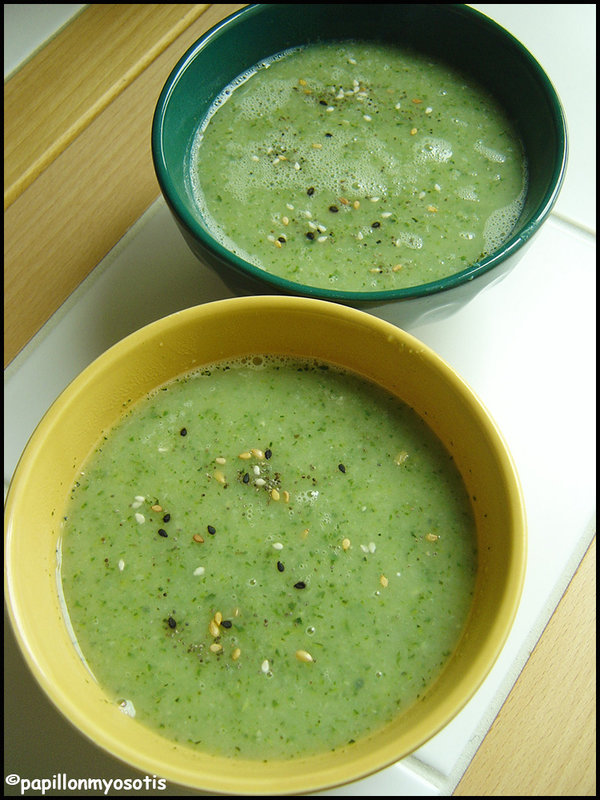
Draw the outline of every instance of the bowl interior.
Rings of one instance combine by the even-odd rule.
[[[61,395],[39,425],[21,458],[8,494],[5,518],[6,557],[5,586],[10,615],[21,649],[38,682],[61,712],[97,745],[144,772],[204,790],[240,794],[289,794],[320,789],[364,777],[411,752],[443,727],[473,695],[498,656],[516,613],[524,576],[526,540],[524,509],[518,479],[505,443],[485,409],[459,377],[431,351],[408,334],[361,311],[318,300],[283,297],[230,299],[185,310],[150,325],[120,342],[89,366]],[[64,621],[57,583],[57,545],[61,532],[61,518],[70,488],[89,452],[129,405],[163,382],[206,363],[252,353],[270,353],[318,357],[355,371],[387,388],[415,408],[451,452],[468,488],[476,518],[480,559],[473,609],[463,637],[441,677],[421,701],[387,727],[349,748],[291,762],[236,762],[235,770],[228,761],[172,744],[125,715],[108,700],[79,657]]]
[[[529,170],[529,185],[525,204],[515,230],[499,250],[459,274],[422,287],[367,293],[385,299],[419,296],[456,285],[492,268],[519,247],[536,231],[553,206],[561,186],[566,164],[566,128],[561,104],[547,76],[529,52],[505,30],[473,8],[455,4],[350,4],[340,13],[336,4],[316,4],[303,9],[297,4],[258,4],[244,9],[218,25],[188,50],[171,74],[158,101],[153,127],[152,146],[157,177],[164,195],[186,237],[226,262],[236,270],[258,276],[281,289],[301,286],[288,280],[264,274],[216,243],[200,221],[186,182],[186,158],[194,131],[207,112],[214,98],[230,81],[256,63],[287,48],[320,41],[355,38],[391,43],[424,52],[443,60],[477,81],[497,98],[515,124],[523,142]],[[302,293],[334,298],[366,294],[353,292],[311,291],[311,287],[302,287]]]

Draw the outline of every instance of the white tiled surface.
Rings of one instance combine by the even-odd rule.
[[[361,782],[319,794],[350,796],[430,796],[451,794],[526,660],[593,535],[595,522],[595,330],[595,5],[496,4],[475,6],[510,30],[531,50],[550,76],[565,105],[570,135],[570,161],[565,184],[554,212],[516,269],[449,319],[411,327],[411,332],[438,352],[473,386],[496,420],[514,456],[524,489],[529,528],[529,560],[522,602],[510,638],[488,679],[458,717],[414,755]],[[158,200],[5,372],[5,484],[9,479],[30,433],[56,396],[89,362],[124,335],[161,316],[193,304],[230,296],[219,280],[190,255],[162,200]],[[5,647],[6,707],[5,771],[38,778],[65,771],[70,776],[128,777],[136,774],[87,742],[54,711],[28,675],[8,631]],[[172,785],[163,794],[193,794]],[[393,322],[393,309],[380,314]]]

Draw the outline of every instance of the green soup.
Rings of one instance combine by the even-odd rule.
[[[77,644],[92,673],[117,704],[167,737],[214,753],[258,759],[295,757],[344,746],[382,726],[415,702],[437,677],[461,635],[471,604],[477,565],[475,525],[466,491],[450,455],[418,416],[396,398],[359,377],[323,363],[259,357],[214,365],[165,385],[132,409],[96,448],[73,489],[61,538],[61,586]]]
[[[520,140],[499,105],[472,82],[428,58],[381,45],[349,42],[310,46],[285,52],[242,75],[222,93],[199,128],[191,148],[189,169],[191,188],[201,214],[218,240],[245,260],[277,276],[307,285],[336,290],[363,291],[398,289],[436,281],[463,270],[498,248],[508,237],[519,216],[526,195],[526,166]]]

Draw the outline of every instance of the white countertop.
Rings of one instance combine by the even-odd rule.
[[[528,566],[522,602],[511,635],[491,674],[466,708],[446,728],[413,755],[367,779],[321,794],[414,796],[451,794],[527,659],[595,531],[595,362],[596,318],[595,231],[595,5],[496,4],[475,6],[508,29],[528,47],[550,76],[565,106],[570,136],[570,160],[565,183],[555,209],[514,271],[449,319],[411,327],[409,331],[438,352],[476,391],[498,424],[512,452],[523,486],[529,526]],[[231,296],[218,278],[191,255],[162,200],[158,199],[5,371],[5,488],[31,432],[58,394],[87,364],[124,335],[166,314],[194,304]],[[75,777],[126,778],[138,775],[89,743],[58,715],[26,671],[9,631],[5,643],[7,737],[5,747],[6,772],[47,778],[59,772]],[[198,794],[171,785],[162,794]],[[378,314],[393,322],[393,309]]]

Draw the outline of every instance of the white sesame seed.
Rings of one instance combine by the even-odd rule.
[[[334,107],[333,106],[329,106],[326,108],[326,112],[332,112],[334,111]]]
[[[280,158],[278,157],[276,157],[272,162],[273,165],[275,165],[279,163],[280,162]]]
[[[357,63],[355,59],[351,57],[348,58],[348,63],[354,65]]]
[[[398,111],[401,107],[401,105],[399,101],[398,103],[396,103],[395,107]]]
[[[132,508],[135,509],[139,508],[142,504],[142,502],[140,501],[134,501],[131,505]]]
[[[282,222],[286,227],[289,223],[289,219],[287,216],[283,216],[282,218]]]
[[[439,192],[441,191],[441,187],[438,183],[434,184],[434,189]]]
[[[260,475],[260,468],[258,465],[254,465],[253,467],[253,471],[256,476]]]
[[[266,659],[262,662],[261,667],[261,671],[266,674],[269,670],[269,661]]]
[[[373,118],[369,115],[366,114],[362,116],[365,121],[371,121],[372,119]]]
[[[118,567],[120,571],[123,571],[125,564],[124,560],[122,559],[120,559],[118,563]]]
[[[199,566],[193,571],[194,576],[200,576],[204,574],[205,573],[205,569],[203,566]]]
[[[369,551],[369,549],[367,545],[362,544],[361,543],[360,548],[364,553],[368,553]]]
[[[294,168],[297,170],[301,169],[300,168],[300,164],[297,162],[294,163]],[[292,206],[287,206],[290,207]]]
[[[158,452],[165,453],[163,452],[168,452],[168,448],[164,447],[158,447]]]
[[[431,114],[433,110],[432,107],[426,107],[425,112],[427,114]]]
[[[382,212],[381,216],[384,218],[387,218],[391,216],[392,214],[393,213],[388,211],[386,212]]]
[[[321,243],[327,241],[327,237],[328,238],[326,235],[322,235],[317,238],[317,241]]]
[[[255,155],[254,155],[250,158],[254,161],[257,162],[259,161],[259,157]]]
[[[283,548],[283,544],[280,542],[276,542],[272,544],[272,547],[276,550],[282,550]]]
[[[374,553],[376,549],[376,546],[374,542],[370,542],[368,546],[368,549],[370,553]]]
[[[135,501],[143,503],[145,501],[145,497],[139,495],[134,497]]]
[[[294,210],[294,205],[289,203],[287,203],[286,206],[288,209],[289,210]]]
[[[378,202],[380,199],[380,197],[372,197],[368,199],[372,200],[370,201],[373,202]]]
[[[217,464],[223,465],[226,463],[226,459],[223,457],[217,457],[215,460]]]
[[[138,523],[140,523],[140,524],[145,522],[145,518],[144,515],[138,512],[135,513],[135,518]]]
[[[255,485],[261,487],[265,485],[266,483],[265,479],[261,478],[257,478],[255,482]]]

